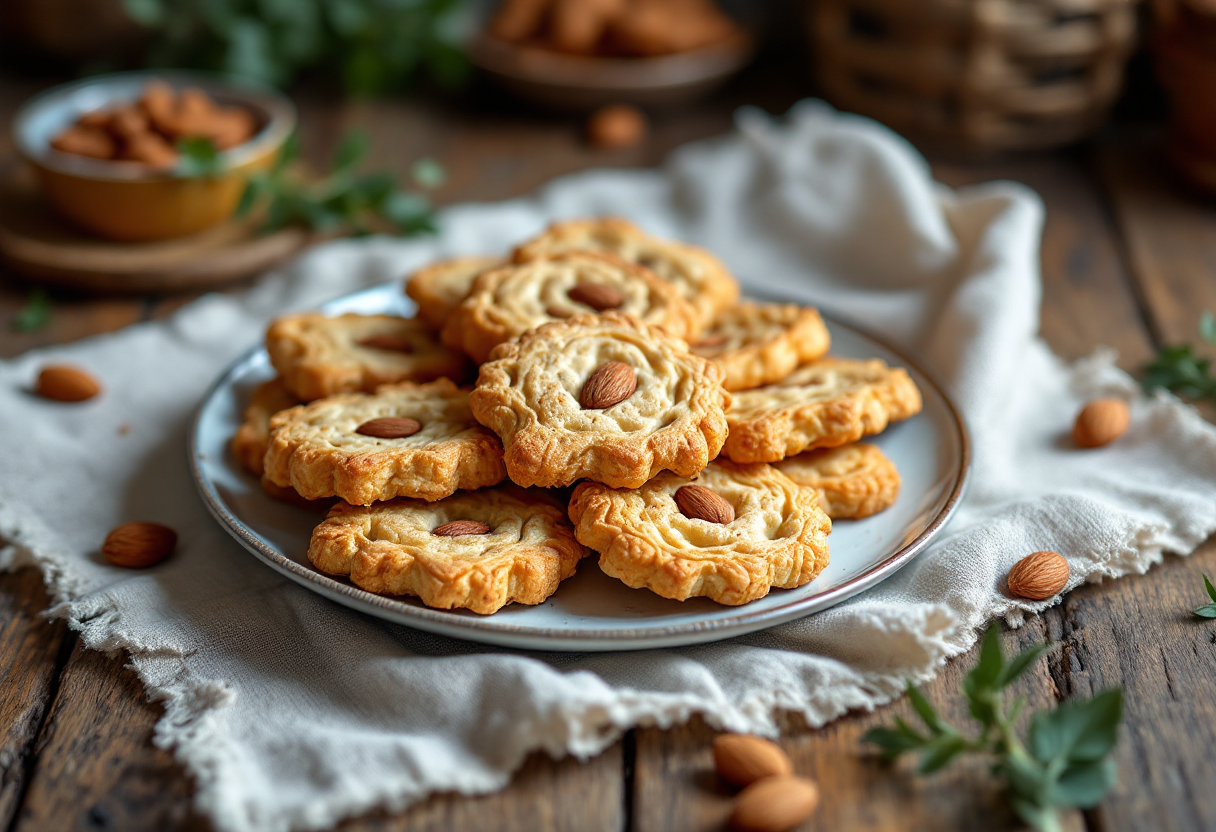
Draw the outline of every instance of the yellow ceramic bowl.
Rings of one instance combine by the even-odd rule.
[[[162,240],[196,233],[228,219],[236,208],[244,187],[243,172],[271,166],[295,125],[295,111],[290,101],[275,91],[216,76],[179,72],[138,72],[100,76],[57,87],[33,98],[18,113],[13,126],[15,144],[24,158],[35,168],[46,196],[60,214],[85,230],[110,239],[131,242]],[[137,163],[101,160],[61,153],[50,148],[50,140],[84,113],[116,103],[136,101],[149,82],[160,79],[177,89],[196,86],[223,105],[240,105],[252,111],[259,121],[259,131],[248,141],[223,153],[224,173],[209,177],[187,177],[152,171]]]

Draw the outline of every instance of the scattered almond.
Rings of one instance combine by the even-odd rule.
[[[1053,551],[1038,551],[1024,557],[1010,570],[1007,580],[1009,592],[1013,595],[1033,600],[1041,600],[1049,598],[1060,592],[1066,585],[1070,574],[1069,565],[1064,557]]]
[[[470,520],[457,520],[436,527],[433,531],[433,535],[453,537],[469,535],[480,535],[487,534],[491,528],[483,522]]]
[[[580,405],[586,409],[604,409],[619,403],[630,397],[636,389],[636,373],[633,367],[625,363],[612,361],[603,364],[592,373],[584,384],[580,398]]]
[[[170,527],[150,522],[132,522],[118,526],[108,534],[102,546],[102,552],[108,561],[114,565],[129,568],[143,568],[152,566],[164,560],[173,550],[177,541],[177,535]]]
[[[422,428],[421,423],[414,419],[402,417],[382,417],[367,421],[358,426],[355,433],[376,438],[389,439],[404,438],[418,433]]]
[[[367,348],[406,353],[413,353],[413,346],[411,342],[399,334],[387,333],[381,333],[370,336],[359,341],[359,345]]]
[[[722,734],[715,739],[713,746],[714,761],[718,775],[727,782],[742,787],[768,776],[793,774],[792,763],[782,749],[775,743],[757,736],[738,734]]]
[[[601,108],[591,115],[587,125],[588,139],[593,146],[608,149],[617,149],[637,144],[643,139],[647,131],[647,122],[642,112],[635,107],[623,105],[615,105]]]
[[[720,524],[729,524],[736,518],[733,506],[723,498],[708,488],[697,485],[686,485],[675,491],[675,500],[681,512],[687,517]]]
[[[575,285],[567,293],[571,300],[586,305],[597,311],[602,311],[619,307],[624,301],[623,295],[616,288],[606,285],[583,282]]]
[[[1104,398],[1091,401],[1078,414],[1072,432],[1073,441],[1078,446],[1084,448],[1094,448],[1104,446],[1115,440],[1125,432],[1130,422],[1130,412],[1126,402],[1116,398]]]
[[[743,790],[738,796],[728,822],[731,829],[741,832],[788,832],[811,816],[817,807],[819,796],[818,788],[814,782],[806,778],[792,775],[779,775],[764,778],[753,783]]]
[[[101,385],[93,376],[81,369],[70,365],[48,365],[41,370],[36,385],[36,392],[44,398],[64,402],[78,402],[93,398],[101,392]]]

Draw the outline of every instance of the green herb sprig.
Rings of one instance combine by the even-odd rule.
[[[969,736],[943,720],[915,685],[908,688],[909,700],[924,726],[923,731],[896,716],[894,726],[871,729],[862,740],[877,746],[883,757],[889,761],[909,752],[919,755],[918,774],[929,774],[940,770],[963,753],[982,753],[993,757],[993,773],[1004,780],[1008,802],[1022,819],[1043,832],[1060,832],[1062,827],[1058,812],[1064,808],[1088,808],[1098,804],[1115,782],[1114,762],[1106,758],[1115,745],[1123,711],[1122,690],[1107,690],[1086,701],[1063,702],[1054,709],[1033,714],[1024,740],[1018,736],[1014,726],[1026,703],[1020,697],[1006,710],[1003,691],[1022,675],[1047,648],[1036,644],[1006,662],[996,626],[984,634],[979,658],[961,685],[972,717],[980,724],[978,735]]]
[[[1192,611],[1197,616],[1205,618],[1216,618],[1216,589],[1206,574],[1203,575],[1206,590],[1208,595],[1212,602]]]
[[[41,288],[34,288],[27,298],[25,303],[12,318],[10,326],[14,331],[24,333],[36,332],[44,328],[50,323],[52,310],[50,296]]]
[[[423,194],[399,188],[396,175],[389,172],[360,173],[359,168],[369,148],[369,139],[363,131],[356,130],[345,134],[336,149],[329,173],[319,178],[303,176],[293,165],[299,154],[299,141],[293,134],[285,143],[274,165],[269,170],[246,173],[246,186],[236,211],[238,218],[256,210],[264,214],[263,230],[269,232],[291,225],[300,226],[322,233],[352,233],[358,235],[380,231],[406,235],[435,231],[434,216],[429,200]],[[177,173],[183,176],[210,176],[222,171],[222,161],[213,144],[204,138],[178,143],[180,158]],[[423,187],[435,187],[443,183],[445,172],[435,160],[423,159],[413,164],[413,181]]]
[[[1141,383],[1145,391],[1150,393],[1157,389],[1165,389],[1188,399],[1216,402],[1216,377],[1212,375],[1211,360],[1197,356],[1187,343],[1163,346],[1154,358],[1143,367],[1144,374]],[[1199,335],[1203,341],[1216,347],[1216,317],[1206,310],[1200,318]]]

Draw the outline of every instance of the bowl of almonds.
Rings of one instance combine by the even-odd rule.
[[[244,173],[271,165],[296,124],[292,102],[272,90],[204,74],[169,72],[156,73],[136,72],[99,76],[56,87],[31,99],[13,121],[13,140],[22,157],[32,166],[48,202],[70,223],[103,238],[132,242],[163,240],[199,232],[231,217],[245,187]]]

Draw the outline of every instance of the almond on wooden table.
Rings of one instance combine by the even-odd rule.
[[[733,506],[723,498],[708,488],[697,485],[686,485],[678,489],[674,496],[681,513],[690,518],[720,524],[729,524],[736,518]]]
[[[78,402],[93,398],[101,392],[101,386],[97,379],[82,369],[69,365],[47,365],[40,370],[35,389],[38,395],[48,399],[64,402]]]
[[[1073,441],[1078,446],[1084,448],[1097,448],[1108,444],[1116,439],[1126,431],[1130,422],[1130,411],[1126,402],[1116,398],[1101,398],[1089,402],[1078,414],[1072,432]]]
[[[166,558],[176,546],[177,534],[170,528],[160,524],[148,522],[131,522],[116,527],[107,536],[102,546],[102,552],[108,561],[114,565],[129,568],[144,568],[157,564]]]
[[[588,378],[584,384],[580,397],[580,405],[586,409],[605,409],[621,402],[630,397],[636,389],[636,372],[632,366],[621,362],[612,361],[599,366]]]
[[[1067,583],[1070,573],[1069,565],[1065,558],[1056,552],[1046,550],[1032,553],[1021,559],[1009,572],[1007,582],[1009,592],[1014,595],[1033,600],[1042,600],[1052,597],[1061,591]]]
[[[744,787],[764,777],[793,774],[792,764],[785,752],[775,743],[757,736],[740,734],[723,734],[714,739],[713,750],[716,771],[721,778],[733,785]]]
[[[807,778],[791,775],[778,775],[761,779],[748,786],[738,796],[728,822],[731,829],[741,832],[788,832],[810,817],[818,806],[819,790],[815,783]]]

